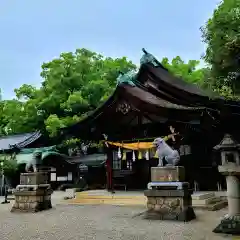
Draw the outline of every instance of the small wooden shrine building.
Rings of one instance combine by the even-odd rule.
[[[25,165],[31,161],[33,157],[33,155],[37,152],[41,154],[42,165],[41,169],[49,173],[49,181],[53,189],[55,189],[62,185],[67,184],[69,185],[75,183],[78,176],[78,171],[76,165],[69,160],[69,156],[61,153],[57,150],[56,146],[52,146],[48,147],[34,148],[29,148],[21,149],[19,153],[14,157],[17,162],[18,166],[20,172],[25,172]]]
[[[145,188],[150,178],[150,166],[156,166],[158,161],[153,150],[138,146],[149,144],[156,137],[170,135],[170,129],[175,129],[179,134],[173,142],[170,138],[168,143],[173,147],[180,151],[181,159],[181,164],[185,166],[188,180],[193,184],[197,185],[199,190],[216,190],[218,185],[221,181],[221,177],[217,170],[218,163],[212,156],[212,149],[219,141],[225,132],[234,132],[239,116],[240,103],[236,102],[228,102],[216,96],[212,93],[208,93],[200,89],[195,85],[186,83],[185,81],[174,76],[165,68],[150,54],[144,50],[144,55],[141,60],[141,65],[138,71],[120,75],[118,79],[118,83],[114,92],[105,103],[80,122],[70,127],[62,130],[64,135],[80,137],[82,139],[96,141],[107,140],[106,145],[107,158],[108,188],[111,189],[115,185],[122,185],[131,189]],[[225,125],[230,121],[232,124]]]

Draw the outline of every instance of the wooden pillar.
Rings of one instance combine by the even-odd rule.
[[[107,147],[106,150],[107,154],[106,167],[107,185],[107,189],[108,191],[112,191],[113,187],[113,178],[112,163],[113,160],[112,151],[110,147]]]

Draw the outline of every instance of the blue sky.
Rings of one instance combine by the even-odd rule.
[[[211,15],[219,0],[153,0],[149,1],[143,0],[124,0],[118,1],[106,0],[6,0],[0,0],[0,72],[1,76],[0,87],[4,98],[12,98],[14,94],[13,89],[18,87],[25,83],[37,86],[41,83],[40,72],[42,63],[58,56],[62,52],[73,51],[77,48],[85,47],[111,57],[117,57],[126,56],[137,64],[142,53],[140,49],[145,48],[159,58],[165,57],[172,58],[178,55],[185,60],[194,59],[199,59],[204,50],[204,46],[201,40],[201,34],[199,29]]]

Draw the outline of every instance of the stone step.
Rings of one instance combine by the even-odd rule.
[[[87,191],[89,192],[77,192],[76,195],[75,199],[67,200],[65,200],[65,203],[74,204],[95,204],[124,205],[139,205],[146,206],[147,202],[147,198],[143,195],[134,195],[134,193],[115,194],[107,193],[109,192],[91,191],[93,192]],[[203,209],[211,211],[215,211],[220,209],[226,207],[227,203],[226,199],[223,199],[219,197],[215,197],[215,193],[195,193],[194,195],[193,193],[192,206],[195,208],[199,209]]]
[[[204,193],[200,192],[196,192],[192,194],[192,200],[201,200],[210,198],[215,197],[215,194],[212,192]]]
[[[100,199],[104,200],[111,199],[130,200],[136,200],[145,201],[146,199],[147,198],[143,195],[141,196],[135,195],[124,195],[126,196],[122,195],[115,194],[109,195],[97,195],[76,193],[76,197],[75,198],[80,200],[81,199]]]
[[[225,200],[219,199],[219,201],[211,203],[212,204],[202,205],[193,205],[194,210],[195,209],[198,209],[212,211],[216,211],[224,208],[227,207],[228,203],[227,204],[227,200]]]
[[[212,204],[210,203],[217,201],[215,200],[220,199],[218,198],[214,196],[215,197],[210,197],[210,198],[195,200],[197,199],[192,199],[192,205],[205,205]]]
[[[145,199],[137,199],[117,198],[102,198],[93,197],[91,198],[82,198],[67,200],[63,201],[68,204],[91,204],[95,205],[95,204],[99,205],[100,204],[115,205],[134,206],[132,205],[146,206],[147,200]],[[211,211],[216,211],[226,207],[227,205],[227,201],[219,198],[216,198],[212,203],[208,204],[193,204],[193,208]]]
[[[83,199],[77,199],[65,200],[65,203],[67,200],[67,203],[72,204],[88,204],[93,205],[97,204],[97,205],[101,204],[114,205],[121,205],[130,206],[135,205],[146,206],[146,203],[147,201],[132,199],[105,199],[91,198],[87,199],[81,198]]]
[[[13,195],[11,195],[7,197],[7,200],[15,200],[15,196]]]

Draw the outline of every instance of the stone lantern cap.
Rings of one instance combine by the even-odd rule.
[[[240,148],[240,144],[239,144],[234,140],[230,134],[225,134],[224,137],[220,143],[213,148],[216,150],[223,151],[236,150]]]

